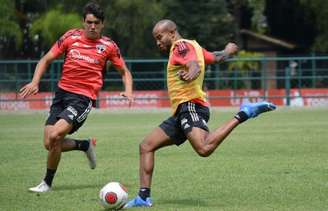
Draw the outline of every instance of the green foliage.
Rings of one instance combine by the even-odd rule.
[[[258,58],[263,56],[263,54],[262,53],[254,52],[250,52],[242,50],[243,51],[239,51],[237,56],[236,57],[236,61],[230,62],[229,61],[228,68],[229,70],[248,71],[252,70],[253,71],[259,71],[260,69],[260,62],[258,61],[249,61],[246,59]]]
[[[155,22],[163,17],[163,11],[161,3],[156,0],[150,0],[146,1],[142,0],[112,0],[106,9],[105,30],[105,34],[108,33],[119,45],[127,57],[154,57],[154,54],[158,54],[152,36],[152,29]]]
[[[153,26],[159,19],[168,18],[176,22],[183,37],[197,40],[201,45],[210,50],[217,50],[221,48],[230,40],[236,41],[240,22],[249,26],[248,18],[251,18],[251,29],[259,33],[269,33],[271,25],[267,26],[266,16],[270,20],[268,5],[282,10],[286,9],[284,0],[277,3],[273,0],[206,0],[202,1],[176,0],[95,0],[104,8],[106,17],[104,34],[113,38],[119,45],[124,56],[136,58],[152,58],[160,56],[151,33]],[[0,41],[2,45],[0,56],[4,57],[27,56],[31,58],[46,49],[69,28],[80,27],[81,17],[83,7],[89,0],[28,0],[20,1],[0,0]],[[310,36],[304,36],[307,42],[299,41],[302,47],[305,42],[307,48],[314,39],[312,50],[322,52],[328,52],[328,21],[326,21],[328,14],[328,9],[326,0],[294,0],[287,3],[294,8],[301,4],[304,6],[297,13],[291,14],[294,20],[303,20],[309,24],[315,23],[316,30],[309,32]],[[281,33],[270,32],[282,39],[293,41],[290,31],[283,30],[287,26],[283,24],[276,29]],[[298,28],[300,32],[307,25],[301,22]],[[39,38],[41,39],[41,47],[39,41],[34,43],[30,41]],[[30,32],[30,39],[22,33]],[[248,21],[241,21],[245,17]],[[306,12],[307,18],[303,18]],[[41,18],[35,20],[36,16]],[[291,17],[283,17],[286,19]]]
[[[196,5],[195,2],[186,0],[177,1],[175,0],[167,0],[162,2],[166,8],[166,12],[165,17],[171,19],[176,22],[179,29],[180,33],[184,38],[193,39],[197,40],[200,44],[210,50],[217,50],[221,48],[231,39],[233,39],[233,35],[236,30],[233,17],[228,13],[226,5],[225,0],[214,0],[198,1]]]
[[[316,35],[315,41],[313,45],[313,50],[316,51],[328,53],[328,21],[327,22],[328,13],[327,0],[298,0],[308,9],[306,14],[310,17],[315,17],[315,20],[316,24],[315,25],[318,32],[317,37]]]
[[[250,9],[252,14],[251,17],[251,24],[252,30],[257,32],[260,33],[264,33],[267,31],[267,27],[266,16],[265,17],[264,12],[266,5],[266,1],[264,0],[231,0],[227,1],[230,8],[232,8],[232,13],[234,13],[235,18],[238,23],[236,24],[241,24],[242,20],[241,19],[245,17],[241,14],[244,10],[248,10]]]
[[[266,17],[264,16],[264,12],[266,4],[264,0],[248,0],[248,3],[249,7],[253,9],[253,14],[251,19],[252,25],[252,29],[257,32],[262,34],[266,32],[268,25],[267,27]]]
[[[0,12],[1,16],[0,23],[0,42],[4,42],[5,43],[9,41],[9,39],[14,39],[17,49],[22,43],[23,35],[21,31],[15,15],[15,2],[11,0],[1,0],[0,3]]]
[[[30,36],[33,37],[37,35],[41,35],[43,42],[44,45],[48,46],[53,43],[64,33],[69,29],[74,28],[80,28],[81,26],[81,21],[82,19],[78,14],[74,13],[64,13],[60,7],[55,8],[57,9],[53,9],[49,11],[38,19],[34,21],[33,20],[32,26],[30,32]]]

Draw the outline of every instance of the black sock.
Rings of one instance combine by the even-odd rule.
[[[146,198],[150,197],[150,188],[140,188],[138,195],[144,200],[146,200]]]
[[[88,150],[89,146],[89,141],[85,140],[80,140],[82,141],[78,140],[74,140],[76,145],[75,148],[75,150],[86,151]]]
[[[47,168],[46,176],[45,176],[44,180],[47,184],[50,188],[52,186],[52,182],[55,175],[57,169],[51,169]]]
[[[248,118],[247,114],[243,111],[239,111],[234,117],[235,118],[240,122],[238,123],[241,123],[247,120]]]

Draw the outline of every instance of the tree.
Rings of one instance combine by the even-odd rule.
[[[64,13],[62,7],[58,6],[57,7],[49,11],[33,22],[30,31],[30,35],[34,41],[39,41],[41,36],[41,45],[47,48],[57,40],[62,35],[68,30],[72,28],[81,28],[81,18],[78,14],[74,13]]]
[[[183,37],[192,39],[196,39],[201,45],[210,50],[216,50],[220,47],[224,47],[224,46],[229,40],[233,39],[236,30],[236,26],[232,15],[228,13],[227,6],[225,0],[212,0],[196,1],[182,0],[178,1],[174,0],[163,0],[163,3],[166,8],[166,12],[165,17],[171,19],[175,21]]]
[[[18,49],[21,45],[22,43],[23,35],[21,31],[19,26],[18,21],[15,15],[16,14],[15,9],[15,4],[13,1],[9,0],[1,0],[0,3],[0,12],[1,16],[0,23],[0,58],[2,58],[8,55],[9,54],[11,54],[12,50],[10,46],[14,46],[14,49]],[[10,52],[8,51],[11,50]]]
[[[328,51],[328,23],[327,19],[328,15],[328,7],[326,6],[327,2],[326,0],[299,0],[302,5],[308,9],[306,12],[306,18],[314,20],[314,28],[315,28],[317,32],[312,48],[315,51],[327,53]]]
[[[267,17],[270,35],[296,44],[299,53],[306,53],[310,51],[316,35],[317,33],[314,24],[314,20],[315,14],[311,15],[307,12],[309,11],[308,6],[302,5],[299,0],[291,0],[287,1],[283,0],[266,0],[266,6],[265,13]]]
[[[112,0],[106,9],[105,30],[105,34],[109,33],[113,39],[117,42],[126,57],[142,58],[158,56],[158,53],[152,37],[152,32],[153,24],[163,16],[163,6],[156,0],[150,0],[146,1],[142,0]]]

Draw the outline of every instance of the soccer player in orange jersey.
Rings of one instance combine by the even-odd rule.
[[[237,45],[233,43],[228,43],[223,51],[209,52],[203,48],[194,40],[183,39],[177,30],[176,24],[170,20],[161,20],[153,27],[153,35],[160,50],[165,52],[169,52],[169,58],[167,66],[167,86],[173,115],[163,122],[149,134],[148,134],[140,145],[140,188],[137,196],[126,204],[125,208],[136,207],[147,207],[152,206],[152,201],[150,195],[151,182],[153,173],[155,151],[163,147],[174,145],[179,145],[188,140],[196,152],[202,157],[206,157],[212,154],[219,145],[230,133],[233,129],[243,122],[250,118],[254,118],[261,113],[274,110],[276,106],[268,102],[250,103],[242,105],[239,112],[230,120],[214,131],[210,132],[207,126],[210,114],[204,91],[202,89],[206,64],[218,63],[223,61],[238,51]]]
[[[36,94],[39,90],[39,83],[49,64],[61,55],[65,55],[61,78],[58,83],[58,89],[50,109],[49,116],[46,122],[44,132],[44,146],[48,151],[47,168],[45,177],[40,184],[28,190],[35,192],[46,192],[51,190],[52,183],[61,157],[61,153],[66,151],[77,150],[84,151],[89,161],[90,169],[96,168],[95,143],[95,139],[77,140],[66,138],[66,134],[72,134],[82,126],[95,102],[97,95],[103,84],[103,72],[106,66],[107,61],[110,61],[121,75],[126,90],[121,95],[126,97],[131,104],[133,99],[132,92],[132,77],[130,72],[126,66],[118,47],[112,39],[101,35],[104,25],[104,13],[98,4],[91,2],[84,7],[83,22],[84,29],[72,29],[65,33],[52,47],[46,55],[41,58],[36,67],[32,81],[28,84],[21,88],[20,93],[21,97],[25,98],[31,95]]]

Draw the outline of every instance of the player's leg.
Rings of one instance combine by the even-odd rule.
[[[67,92],[63,90],[59,89],[51,107],[50,114],[46,123],[46,125],[54,125],[59,118],[65,119],[68,123],[72,124],[72,128],[68,134],[71,134],[77,131],[84,123],[87,117],[91,110],[92,106],[92,102],[89,98],[82,95]],[[96,165],[96,156],[95,152],[96,140],[95,138],[91,138],[80,140],[64,137],[66,138],[62,142],[62,152],[65,152],[73,150],[77,150],[85,152],[87,158],[91,169],[95,169]],[[49,142],[45,138],[45,146],[47,150]]]
[[[62,151],[80,150],[85,152],[89,161],[89,164],[92,169],[96,167],[96,160],[94,148],[95,143],[95,139],[83,140],[74,140],[65,138],[66,134],[71,134],[80,128],[85,121],[91,109],[92,103],[90,99],[84,96],[66,92],[62,90],[58,90],[57,92],[50,110],[50,114],[47,120],[44,135],[44,143],[45,147],[48,151],[48,166],[45,179],[45,183],[50,187],[58,165]],[[48,190],[40,191],[35,187],[29,190],[37,192],[44,192]]]
[[[75,132],[83,125],[87,118],[91,110],[92,106],[92,101],[87,97],[82,95],[71,93],[65,93],[65,110],[60,113],[59,117],[64,119],[73,126],[69,134],[71,134]],[[95,170],[96,166],[96,152],[95,154],[96,138],[91,138],[82,140],[72,139],[66,137],[62,143],[62,151],[67,152],[67,151],[76,150],[83,151],[88,159],[90,168]]]
[[[249,103],[241,105],[240,111],[236,114],[234,118],[223,124],[223,125],[211,132],[208,132],[207,128],[203,126],[196,121],[192,121],[196,118],[190,120],[189,116],[185,117],[191,121],[189,124],[194,126],[191,131],[185,131],[186,135],[192,146],[195,151],[201,156],[206,157],[210,155],[224,140],[233,130],[236,127],[241,123],[245,121],[250,118],[254,118],[260,114],[266,112],[274,110],[277,107],[273,104],[268,102],[261,102],[257,103]],[[197,109],[193,109],[194,113],[192,116],[199,116],[199,120],[203,118],[203,111],[201,107]],[[201,112],[196,112],[199,110]],[[190,115],[189,113],[186,114]]]
[[[152,177],[154,165],[154,159],[155,151],[161,148],[167,146],[172,145],[174,144],[161,128],[158,127],[153,130],[149,135],[147,135],[143,141],[139,146],[140,162],[139,175],[140,173],[140,186],[143,187],[150,188],[151,186]]]
[[[57,121],[55,125],[47,125],[44,130],[44,141],[45,145],[48,150],[47,165],[47,169],[46,174],[42,182],[37,186],[29,189],[30,191],[37,192],[45,192],[50,191],[52,184],[53,179],[57,170],[58,165],[61,157],[62,147],[62,143],[64,139],[65,136],[71,131],[72,127],[73,126],[66,121],[67,120],[61,119]]]
[[[96,144],[96,140],[95,138],[83,139],[85,140],[79,139],[74,139],[65,137],[63,141],[62,142],[61,149],[62,147],[62,152],[66,152],[74,150],[77,150],[86,152],[89,150],[90,144],[92,145],[91,148],[94,148]],[[52,125],[48,125],[45,130],[44,139],[44,145],[47,150],[49,150],[50,144],[49,137],[46,138],[47,134],[50,134],[50,129],[51,131],[53,127]]]
[[[142,143],[139,145],[140,161],[139,168],[140,184],[140,188],[137,196],[133,199],[128,202],[125,206],[125,208],[138,207],[148,207],[152,206],[152,201],[150,197],[150,192],[153,172],[154,168],[155,160],[155,151],[161,148],[175,144],[167,134],[163,130],[161,127],[157,127],[150,134],[146,136]]]
[[[95,169],[96,167],[96,154],[95,150],[96,144],[96,138],[92,137],[87,139],[81,140],[69,138],[65,138],[63,141],[62,147],[62,151],[65,152],[75,150],[83,151],[85,154],[88,160],[89,166],[91,169]]]
[[[201,128],[195,127],[193,127],[191,131],[186,135],[193,148],[200,156],[205,157],[209,156],[223,141],[231,132],[235,127],[239,125],[239,121],[238,120],[234,118],[227,122],[223,124],[223,125],[211,132],[209,132]]]

